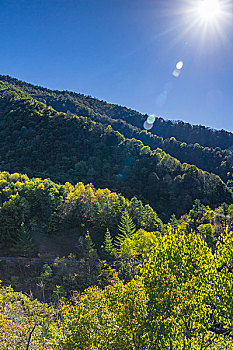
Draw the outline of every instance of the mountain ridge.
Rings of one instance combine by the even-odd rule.
[[[222,134],[228,138],[222,145],[218,144],[219,140],[212,141],[212,143],[216,143],[215,145],[206,143],[202,141],[197,139],[191,142],[191,137],[188,139],[180,139],[180,141],[191,143],[197,142],[201,145],[208,147],[220,147],[224,149],[228,147],[233,147],[233,133],[229,131],[223,129],[219,130],[201,125],[192,124],[188,123],[178,120],[168,120],[161,117],[155,117],[155,124],[161,122],[161,130],[157,127],[157,135],[165,138],[170,137],[176,137],[176,128],[181,128],[185,126],[190,129],[194,129],[193,136],[197,131],[198,127],[208,134],[213,134],[217,135],[217,138],[221,138]],[[103,115],[105,114],[111,117],[111,114],[114,113],[114,108],[119,108],[122,113],[125,112],[127,116],[121,116],[121,119],[125,120],[126,118],[130,119],[130,113],[133,113],[133,116],[143,117],[143,122],[147,119],[148,114],[143,114],[135,110],[115,104],[109,103],[105,101],[89,96],[79,93],[67,90],[62,90],[62,91],[50,89],[38,85],[34,85],[6,75],[0,75],[0,80],[5,81],[9,83],[14,85],[19,86],[24,89],[26,87],[35,89],[35,91],[39,89],[41,90],[48,91],[55,93],[67,94],[73,96],[73,97],[77,96],[81,99],[86,103],[85,107],[89,107],[99,101],[99,105],[95,107],[95,113],[100,113],[101,106],[104,111],[108,110],[108,113],[102,113]],[[166,130],[167,136],[163,130],[162,124],[171,126],[175,129],[171,132]],[[142,123],[138,124],[137,118],[134,118],[134,126],[142,127]],[[153,128],[149,131],[153,132]],[[90,101],[88,106],[87,101]],[[204,135],[201,136],[204,138]],[[179,137],[176,138],[179,140]],[[109,112],[113,109],[113,111]]]
[[[216,206],[224,202],[232,203],[232,193],[219,177],[201,170],[193,165],[183,164],[160,149],[152,150],[136,139],[127,139],[118,132],[113,130],[110,126],[106,127],[85,117],[77,116],[70,113],[60,113],[44,104],[33,99],[11,85],[2,83],[0,93],[0,108],[1,112],[0,125],[1,129],[0,156],[0,166],[3,171],[26,173],[30,176],[49,177],[54,181],[62,182],[69,181],[75,183],[79,181],[86,183],[93,182],[96,187],[108,187],[110,190],[120,192],[128,198],[135,196],[152,206],[163,220],[169,218],[171,214],[182,215],[190,209],[195,199],[198,198],[206,204]]]
[[[142,128],[144,121],[146,117],[135,111],[115,105],[111,105],[88,96],[83,95],[72,92],[66,91],[51,90],[23,82],[8,76],[1,76],[4,82],[9,81],[9,84],[21,88],[32,97],[47,104],[47,106],[51,106],[58,111],[66,113],[72,113],[85,116],[105,125],[110,124],[116,132],[117,130],[127,138],[133,138],[141,140],[145,145],[149,146],[153,149],[160,148],[183,163],[188,163],[193,164],[206,171],[215,173],[221,177],[224,182],[229,181],[228,185],[233,186],[233,153],[229,150],[224,150],[219,147],[213,148],[201,146],[197,143],[193,144],[180,141],[175,139],[174,136],[166,139]],[[119,108],[117,114],[111,113],[111,115],[96,113],[93,108],[96,108],[95,103],[101,106],[104,104],[115,109]],[[130,118],[123,118],[119,113],[122,109],[128,113],[134,113]],[[232,134],[227,132],[228,136]]]

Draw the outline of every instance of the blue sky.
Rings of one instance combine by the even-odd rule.
[[[224,6],[224,15],[219,16],[218,20],[207,24],[197,19],[197,14],[194,10],[198,0],[40,0],[0,0],[0,74],[7,74],[25,81],[54,89],[71,90],[135,109],[143,113],[153,114],[174,120],[182,120],[195,124],[200,124],[219,129],[223,128],[233,132],[233,33],[232,0],[219,0]],[[184,65],[178,78],[172,74],[178,61],[183,61]]]

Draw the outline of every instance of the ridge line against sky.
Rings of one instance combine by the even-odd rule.
[[[148,115],[148,113],[143,113],[137,110],[125,105],[124,106],[116,103],[111,102],[89,95],[79,92],[67,89],[63,90],[59,90],[55,88],[50,88],[47,86],[46,86],[39,84],[33,84],[35,83],[25,81],[16,77],[11,77],[11,78],[22,81],[24,83],[34,86],[36,86],[43,89],[47,89],[53,91],[58,91],[60,92],[67,91],[71,93],[75,93],[83,96],[89,98],[89,97],[95,99],[96,99],[105,103],[118,106],[119,107],[126,108],[140,114],[144,115]],[[217,131],[223,130],[228,132],[232,132],[231,131],[224,129],[217,129],[207,125],[201,124],[193,124],[189,122],[182,120],[172,119],[174,120],[169,119],[165,119],[167,118],[160,116],[156,116],[160,118],[162,118],[166,121],[170,121],[175,123],[178,122],[182,122],[191,124],[193,126],[200,126],[200,125],[212,130]],[[152,115],[154,119],[154,116],[156,115]],[[1,81],[1,77],[0,79]]]
[[[196,5],[199,0],[90,0],[50,0],[44,1],[14,0],[0,1],[1,49],[0,73],[12,76],[24,81],[58,90],[70,90],[133,109],[142,113],[152,114],[171,120],[179,120],[197,125],[201,124],[212,128],[233,131],[233,29],[232,0],[210,0],[220,2],[222,11],[216,21],[208,22],[197,13]],[[178,61],[183,61],[183,67],[177,71],[176,65]]]

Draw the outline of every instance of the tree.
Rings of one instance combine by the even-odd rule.
[[[16,243],[15,243],[11,249],[11,251],[21,256],[29,256],[33,253],[34,249],[34,245],[30,236],[30,234],[26,228],[24,223],[22,223],[18,234]]]
[[[160,231],[160,233],[163,229],[163,224],[161,220],[156,213],[150,206],[151,205],[146,204],[143,211],[143,218],[141,228],[145,229],[147,231]]]
[[[215,246],[214,242],[215,242],[214,234],[214,230],[211,224],[202,224],[197,227],[198,232],[202,235],[203,238],[206,242],[209,248],[211,248],[213,250]]]
[[[89,231],[87,231],[87,232],[84,239],[84,254],[85,260],[87,260],[88,261],[97,259],[97,252],[95,248],[94,244],[89,233]]]
[[[228,273],[228,277],[223,278],[219,272],[218,261],[209,248],[200,234],[192,232],[189,234],[185,234],[178,230],[174,232],[169,227],[167,232],[163,237],[159,237],[155,243],[148,257],[148,261],[145,260],[142,270],[146,291],[149,297],[147,326],[152,348],[161,349],[215,349],[215,344],[222,345],[229,344],[228,339],[223,339],[224,331],[232,332],[230,313],[232,302],[232,273]],[[223,257],[223,254],[219,254],[218,258]],[[227,323],[227,327],[223,326]]]
[[[198,225],[198,223],[203,214],[205,210],[205,206],[202,204],[201,203],[199,199],[196,199],[194,202],[193,206],[189,213],[190,221],[190,223],[189,224],[191,229],[196,230]]]
[[[51,331],[55,325],[56,314],[54,308],[36,300],[31,300],[24,294],[20,292],[16,292],[10,287],[6,287],[0,286],[0,349],[11,349],[24,350],[29,349],[48,350],[52,350],[51,341]]]
[[[105,259],[109,262],[111,262],[115,259],[116,255],[114,249],[114,247],[111,235],[109,230],[107,227],[107,230],[105,234],[104,244],[103,245],[104,255]]]
[[[171,226],[173,229],[174,230],[176,230],[178,228],[179,222],[176,218],[175,214],[172,214],[172,215],[169,222]]]
[[[72,304],[62,304],[60,311],[62,315],[62,321],[61,326],[54,330],[55,343],[56,343],[55,349],[64,350],[78,349],[83,350],[89,349],[98,350],[117,350],[121,349],[128,350],[149,350],[150,348],[148,341],[148,337],[145,331],[145,326],[147,314],[147,298],[143,284],[140,278],[125,284],[115,276],[115,278],[109,286],[102,290],[97,287],[91,287],[87,289],[83,295],[79,296],[77,301]]]
[[[135,225],[132,220],[127,210],[125,209],[122,215],[120,224],[119,224],[118,228],[120,232],[116,238],[115,243],[115,244],[119,249],[121,245],[125,238],[131,238],[133,234],[134,234],[136,229]]]

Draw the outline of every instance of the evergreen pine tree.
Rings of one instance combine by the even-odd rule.
[[[136,229],[135,225],[132,220],[127,210],[125,210],[122,215],[120,224],[119,224],[118,228],[120,232],[116,238],[115,245],[118,247],[120,247],[125,238],[131,238],[133,234],[134,234]]]
[[[87,232],[84,239],[84,246],[85,252],[84,250],[85,260],[97,260],[97,250],[96,250],[93,242],[89,233],[89,231],[87,231]]]
[[[19,255],[23,256],[27,256],[32,254],[34,250],[34,246],[31,239],[30,234],[23,223],[22,223],[20,228],[19,233],[17,237],[17,241],[16,242],[11,249],[11,251],[18,254]]]
[[[175,214],[172,214],[172,215],[169,222],[174,232],[176,230],[179,224],[179,222],[176,218]]]
[[[109,229],[107,228],[105,235],[104,245],[103,246],[105,259],[110,262],[112,262],[115,258],[114,245],[113,247],[112,238]]]

